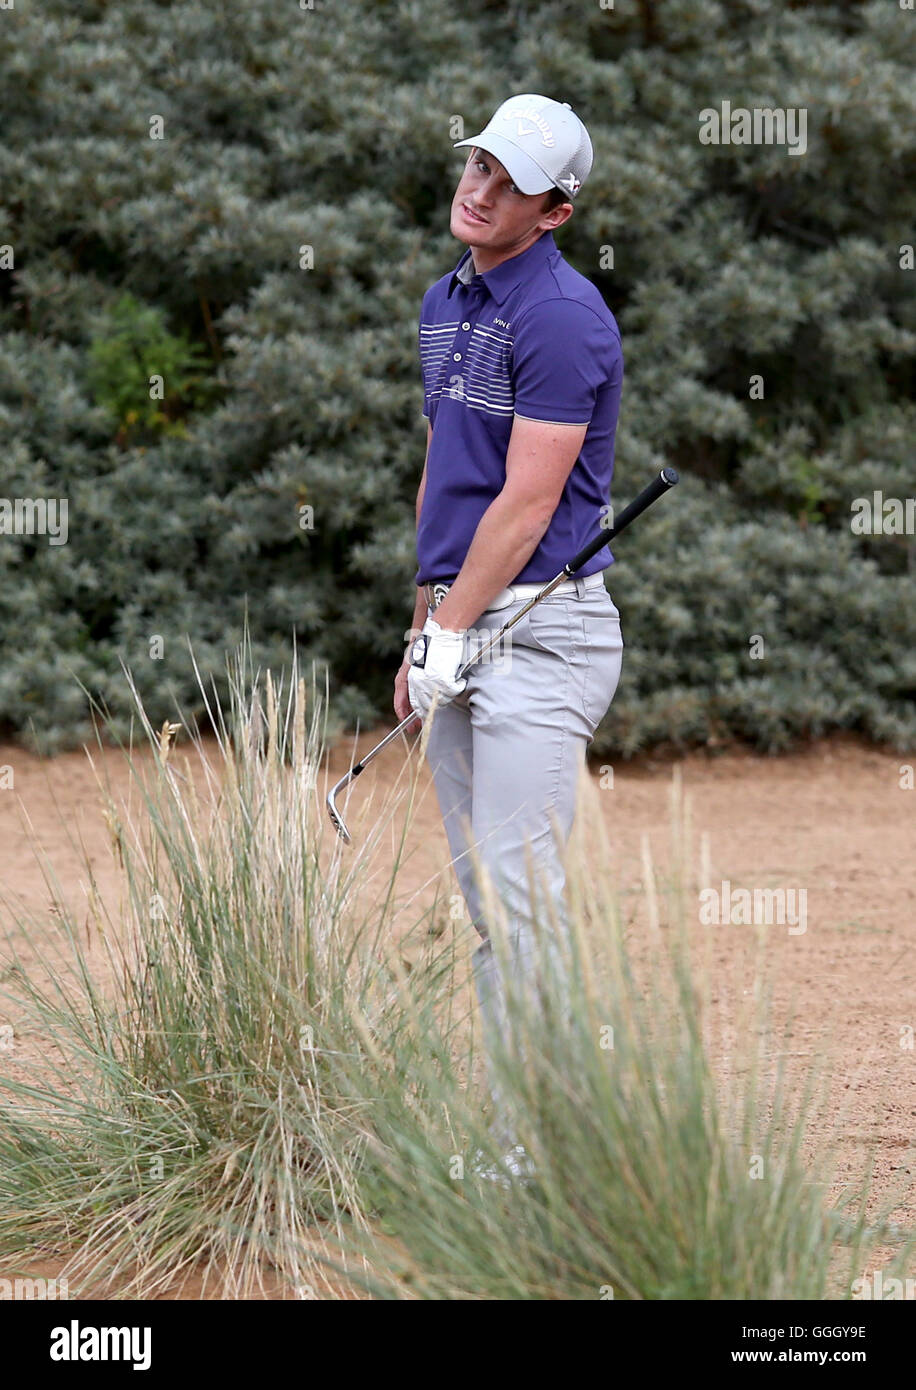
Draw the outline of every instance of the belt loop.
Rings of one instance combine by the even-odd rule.
[[[582,599],[586,597],[587,592],[585,579],[580,578],[576,578],[575,581],[577,599]]]

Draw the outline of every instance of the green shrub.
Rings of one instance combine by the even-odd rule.
[[[391,682],[413,606],[414,505],[425,443],[415,325],[424,290],[459,259],[444,216],[463,157],[451,147],[457,120],[473,131],[511,89],[569,92],[591,131],[596,162],[574,216],[557,238],[570,263],[597,283],[621,325],[626,365],[613,502],[624,503],[667,461],[693,483],[666,503],[672,528],[647,520],[621,541],[609,584],[622,603],[628,652],[620,694],[602,729],[600,750],[624,753],[662,739],[747,738],[772,749],[817,730],[852,729],[896,743],[912,738],[913,690],[909,620],[916,596],[913,537],[848,538],[851,501],[874,488],[902,498],[911,489],[916,306],[904,257],[916,218],[911,77],[904,22],[892,5],[764,4],[668,3],[646,22],[641,7],[485,6],[478,14],[431,0],[418,27],[413,0],[341,1],[327,14],[255,0],[231,14],[192,0],[180,6],[47,2],[6,11],[0,67],[0,246],[13,248],[14,265],[0,271],[0,407],[6,496],[70,498],[71,541],[57,549],[0,536],[0,726],[57,748],[86,737],[87,705],[73,693],[72,672],[126,720],[118,657],[129,661],[156,718],[196,700],[185,637],[216,680],[248,614],[257,658],[278,666],[293,633],[304,659],[328,668],[335,709],[352,723],[391,715]],[[808,152],[797,159],[778,146],[700,146],[697,113],[724,98],[808,111]],[[771,655],[758,669],[742,653],[764,609]],[[149,375],[164,376],[165,399],[149,400]],[[750,399],[750,377],[763,378],[763,398]]]
[[[213,390],[207,374],[207,356],[199,345],[190,341],[185,331],[178,335],[168,333],[161,308],[142,304],[133,296],[125,293],[101,321],[89,345],[89,384],[95,401],[117,419],[119,441],[167,434],[188,435],[184,414],[204,406]]]

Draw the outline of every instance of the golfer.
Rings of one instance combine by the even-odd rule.
[[[397,718],[427,717],[434,694],[438,697],[426,748],[454,866],[480,944],[472,963],[486,1037],[505,1030],[505,995],[470,851],[472,846],[504,904],[511,970],[526,979],[536,968],[533,922],[552,920],[532,889],[529,860],[544,879],[555,921],[564,923],[563,850],[571,828],[586,747],[617,690],[623,648],[618,612],[605,587],[603,572],[613,561],[607,546],[524,618],[511,633],[511,648],[497,660],[485,659],[462,681],[455,675],[487,634],[499,628],[607,523],[623,363],[618,327],[597,289],[564,261],[552,234],[570,218],[593,159],[589,133],[567,103],[525,93],[502,103],[482,133],[456,143],[471,149],[451,206],[450,232],[467,247],[455,268],[431,285],[421,303],[419,342],[428,430],[426,459],[416,503],[418,571],[413,641],[395,680]],[[491,1129],[513,1172],[520,1150],[496,1091]]]

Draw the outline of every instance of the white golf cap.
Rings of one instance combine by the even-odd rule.
[[[523,194],[530,195],[544,193],[557,186],[571,200],[575,199],[592,166],[592,145],[586,128],[567,103],[561,103],[538,94],[522,94],[511,97],[500,106],[480,134],[457,142],[454,147],[475,146],[485,150],[499,160]]]

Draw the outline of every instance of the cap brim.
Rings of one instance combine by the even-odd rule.
[[[504,137],[484,131],[480,135],[456,142],[454,148],[465,146],[476,146],[485,150],[499,160],[521,192],[529,196],[547,192],[556,186],[553,180],[527,155]]]

